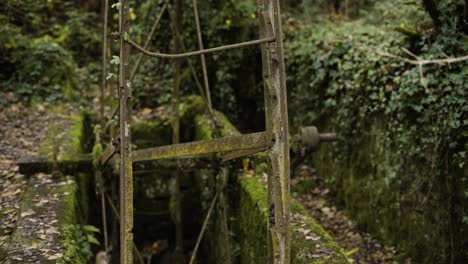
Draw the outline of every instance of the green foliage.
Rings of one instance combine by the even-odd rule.
[[[95,145],[94,145],[92,154],[93,158],[93,167],[95,168],[99,168],[101,165],[101,161],[103,150],[102,144],[97,142]]]
[[[442,30],[436,35],[432,20],[417,3],[407,3],[388,1],[379,3],[362,18],[354,21],[335,23],[326,21],[305,26],[300,24],[286,28],[287,39],[285,44],[289,93],[289,110],[293,125],[304,125],[315,124],[335,131],[343,138],[338,147],[328,149],[334,162],[356,167],[355,172],[376,174],[385,169],[383,164],[376,164],[369,168],[373,162],[367,159],[355,160],[356,148],[375,143],[364,141],[371,136],[384,138],[381,148],[387,152],[387,157],[396,157],[391,161],[386,160],[397,175],[387,174],[381,189],[399,186],[400,193],[391,202],[401,210],[401,214],[410,207],[422,208],[424,220],[451,217],[451,222],[438,227],[424,230],[427,234],[418,234],[418,238],[405,238],[406,231],[402,228],[392,242],[399,243],[398,239],[423,239],[417,243],[436,245],[444,249],[446,253],[438,255],[438,259],[450,259],[450,236],[441,237],[436,235],[452,229],[458,234],[466,234],[467,228],[461,225],[463,216],[467,215],[466,198],[462,194],[468,187],[468,177],[463,172],[466,168],[468,93],[468,69],[466,61],[447,65],[432,64],[423,66],[423,79],[420,74],[418,67],[399,60],[379,55],[378,50],[413,59],[400,50],[404,47],[424,59],[465,56],[468,45],[466,35],[455,29],[457,18],[453,16],[452,30]],[[348,179],[342,175],[338,178],[327,179],[336,186],[344,182],[351,183],[360,179]],[[450,207],[437,212],[434,206],[444,204],[448,199],[454,201]],[[383,127],[377,136],[371,128],[381,121]],[[462,248],[468,241],[454,239],[456,248]],[[382,227],[375,218],[365,223],[371,225],[372,220],[379,227],[378,232],[388,227]],[[401,248],[403,254],[418,251],[414,248]],[[448,1],[440,1],[439,8],[443,9]],[[376,195],[382,203],[386,198]],[[367,187],[359,186],[356,192]],[[372,151],[366,157],[372,159]],[[348,189],[348,185],[336,188]],[[395,229],[386,231],[395,234]],[[421,173],[428,170],[429,175]],[[374,186],[374,190],[381,188]]]
[[[73,242],[75,247],[74,249],[82,256],[86,259],[90,260],[94,254],[91,248],[93,244],[99,246],[100,244],[96,237],[96,233],[100,233],[100,230],[94,226],[90,225],[69,225],[65,227],[64,233],[71,233],[73,238]]]
[[[79,12],[74,1],[39,1],[11,0],[0,6],[0,22],[3,26],[0,36],[0,44],[2,51],[0,81],[3,91],[13,91],[22,99],[26,101],[40,101],[53,102],[63,99],[78,100],[82,95],[82,91],[86,91],[97,79],[98,71],[94,71],[96,59],[100,53],[99,47],[100,43],[99,31],[95,24],[97,17],[94,13]]]
[[[66,95],[79,97],[77,79],[76,66],[69,52],[56,43],[46,37],[36,39],[28,43],[27,50],[19,55],[18,60],[16,64],[19,70],[14,72],[7,89],[14,90],[21,96],[29,100],[37,100],[43,98],[50,103],[62,98]]]
[[[119,56],[115,56],[114,54],[113,59],[110,60],[110,64],[117,65],[121,64],[120,63],[120,58]]]
[[[213,104],[214,102],[216,108],[230,114],[230,118],[236,119],[248,110],[248,113],[260,111],[263,104],[261,81],[260,53],[258,47],[252,47],[237,50],[225,51],[206,56]],[[199,1],[198,6],[204,44],[205,48],[255,39],[257,35],[256,5],[252,0],[230,1]],[[144,58],[138,72],[134,78],[133,95],[137,106],[154,106],[166,103],[169,101],[173,83],[174,72],[173,61]],[[130,32],[130,38],[138,43],[143,44],[150,29],[160,9],[162,0],[159,5],[152,1],[139,1],[138,5],[131,3],[131,7],[135,7],[136,17]],[[181,22],[182,31],[181,36],[187,51],[197,50],[198,46],[191,1],[185,0],[183,4],[183,18]],[[170,53],[174,52],[172,48],[174,44],[169,18],[166,14],[162,19],[156,34],[151,43],[149,49]],[[182,85],[182,95],[198,94],[198,90],[187,64],[186,60],[183,60]],[[194,57],[190,59],[195,68],[199,80],[203,84],[199,57]],[[136,60],[137,56],[131,56]],[[244,82],[238,82],[241,78]],[[241,104],[248,107],[240,107]]]

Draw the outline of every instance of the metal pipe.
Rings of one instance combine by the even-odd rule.
[[[337,134],[335,133],[321,133],[320,135],[319,133],[320,142],[330,142],[337,141]]]
[[[213,209],[218,197],[218,194],[216,193],[212,201],[206,216],[202,226],[202,228],[198,237],[197,240],[196,244],[190,259],[189,264],[193,264],[195,260],[196,256],[200,243],[205,231],[208,224],[208,222],[212,213]]]
[[[202,68],[203,77],[205,86],[205,92],[207,99],[208,109],[211,113],[212,116],[212,106],[210,90],[208,76],[206,63],[204,54],[201,54],[200,56]],[[201,33],[201,29],[198,12],[197,1],[198,0],[192,0],[194,17],[195,17],[195,23],[196,25],[197,37],[200,51],[204,49],[203,44],[202,36]]]
[[[179,54],[169,54],[154,52],[149,51],[140,46],[136,43],[129,39],[126,40],[126,42],[144,54],[153,57],[171,59],[176,59],[205,54],[226,50],[256,45],[264,43],[273,42],[277,39],[274,37],[267,37],[261,39],[250,41],[233,44],[212,48],[201,50],[195,51]]]

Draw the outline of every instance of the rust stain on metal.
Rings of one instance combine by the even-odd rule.
[[[275,36],[275,41],[261,45],[262,55],[265,100],[266,130],[274,141],[269,153],[268,194],[268,203],[273,212],[274,217],[274,221],[269,221],[269,230],[271,230],[271,238],[268,242],[268,262],[273,263],[290,264],[290,193],[288,123],[287,108],[286,87],[281,22],[279,4],[279,0],[257,0],[259,22],[260,26],[260,37],[265,38],[271,36]]]
[[[133,162],[140,161],[189,156],[195,155],[206,154],[217,152],[224,152],[247,149],[267,148],[269,146],[270,142],[265,132],[264,132],[222,138],[195,142],[177,144],[159,147],[145,149],[133,151],[132,156]]]

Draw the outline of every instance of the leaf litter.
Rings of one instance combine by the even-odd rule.
[[[356,264],[372,264],[376,263],[383,264],[391,264],[396,263],[395,258],[396,251],[393,247],[384,245],[383,243],[374,238],[369,234],[359,229],[356,223],[345,215],[344,212],[337,207],[333,196],[325,186],[323,181],[310,166],[302,166],[300,170],[297,178],[292,179],[292,196],[300,201],[306,208],[308,212],[334,239],[345,251],[346,256]],[[313,180],[313,189],[300,192],[293,192],[299,190],[303,182]],[[302,228],[297,229],[304,234],[307,240],[319,240],[320,238],[314,235],[309,235],[309,230]]]
[[[15,165],[15,161],[22,156],[31,155],[37,152],[39,144],[46,136],[48,124],[55,117],[42,106],[32,107],[26,107],[19,103],[4,108],[0,107],[0,165],[0,250],[7,253],[6,259],[0,258],[1,263],[42,263],[47,260],[51,261],[63,258],[63,250],[57,241],[60,235],[57,216],[52,209],[67,193],[41,195],[35,193],[30,208],[21,208],[22,199],[28,184],[33,188],[46,188],[53,189],[57,187],[73,183],[71,179],[59,182],[54,181],[51,175],[40,173],[27,178],[18,172],[19,167]],[[24,239],[21,245],[12,237],[20,236]]]

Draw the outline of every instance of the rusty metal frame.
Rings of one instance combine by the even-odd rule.
[[[149,160],[163,159],[190,156],[213,153],[252,149],[266,149],[269,145],[270,142],[265,132],[259,132],[250,134],[220,138],[216,139],[176,144],[161,147],[149,148],[133,151],[131,156],[133,162]]]
[[[288,123],[287,108],[285,71],[279,0],[257,0],[260,39],[208,49],[203,49],[203,45],[199,43],[200,50],[178,54],[167,54],[149,51],[130,40],[128,35],[129,21],[129,9],[128,0],[120,0],[119,23],[120,51],[119,91],[120,133],[119,151],[120,155],[120,228],[121,252],[120,263],[125,264],[133,263],[132,251],[133,233],[133,185],[132,162],[189,156],[219,152],[225,152],[224,161],[265,150],[269,151],[268,195],[269,213],[274,216],[269,220],[268,227],[270,239],[268,239],[268,263],[290,264],[290,208]],[[153,57],[175,59],[244,47],[252,45],[261,45],[264,85],[266,128],[265,132],[194,142],[137,150],[131,150],[131,123],[131,77],[129,66],[130,46],[144,54]],[[102,159],[108,160],[115,152],[110,149]]]

